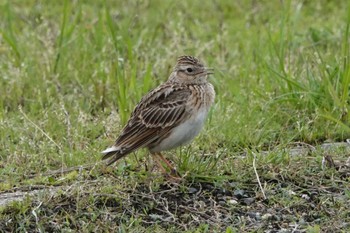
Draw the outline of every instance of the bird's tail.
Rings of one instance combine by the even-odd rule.
[[[126,153],[122,153],[122,152],[119,147],[113,146],[112,146],[103,151],[102,152],[103,155],[102,160],[108,160],[106,164],[108,166],[112,164],[126,155]]]

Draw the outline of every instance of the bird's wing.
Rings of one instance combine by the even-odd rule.
[[[119,152],[120,156],[125,155],[139,148],[144,147],[157,140],[161,137],[166,134],[181,122],[185,120],[190,114],[186,108],[186,104],[191,94],[191,90],[179,85],[175,85],[163,84],[146,95],[142,99],[133,112],[131,117],[120,135],[116,141],[115,146],[116,150],[115,153]],[[113,153],[108,153],[103,157],[104,159],[110,157]]]
[[[138,111],[137,115],[139,119],[146,128],[164,128],[176,126],[180,122],[185,118],[188,114],[186,107],[188,101],[191,94],[191,90],[180,87],[176,88],[176,86],[162,92],[163,93],[158,93],[158,97],[145,105],[141,108],[143,109]]]

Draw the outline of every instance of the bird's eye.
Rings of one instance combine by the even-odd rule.
[[[194,71],[193,70],[192,68],[187,68],[186,71],[190,73]]]

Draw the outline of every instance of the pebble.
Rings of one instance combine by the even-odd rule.
[[[235,205],[238,204],[238,201],[237,201],[233,199],[229,199],[231,200],[227,200],[227,203],[231,205]]]
[[[242,201],[244,204],[249,205],[250,205],[255,202],[255,198],[243,198]]]
[[[234,196],[240,199],[241,198],[245,197],[246,195],[245,196],[245,191],[243,190],[235,190],[234,192]]]
[[[193,194],[197,192],[198,190],[196,188],[192,187],[191,186],[188,190],[189,195],[190,194]]]

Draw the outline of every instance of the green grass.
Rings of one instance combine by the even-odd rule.
[[[0,0],[0,192],[12,192],[27,186],[62,187],[57,195],[44,194],[37,200],[35,196],[1,209],[0,227],[9,231],[58,230],[77,229],[81,231],[91,231],[97,228],[101,231],[169,232],[214,232],[265,231],[272,228],[317,232],[335,229],[349,231],[349,212],[345,206],[349,206],[349,171],[343,166],[327,169],[321,169],[322,156],[327,153],[344,165],[349,152],[343,148],[326,152],[319,146],[324,142],[340,142],[350,138],[350,4],[346,1],[141,1],[10,1]],[[211,79],[217,93],[217,97],[204,130],[190,146],[166,152],[167,157],[175,162],[180,172],[188,175],[180,185],[168,187],[158,172],[149,173],[146,168],[152,166],[146,151],[141,150],[110,168],[100,166],[101,151],[113,143],[140,98],[151,89],[167,79],[178,56],[185,54],[197,56],[209,66],[215,68],[215,74]],[[248,197],[257,198],[252,206],[241,204],[216,209],[211,197],[218,201],[218,191],[224,189],[230,193],[221,194],[232,199],[236,190],[246,190]],[[291,156],[285,151],[294,147],[297,141],[317,147],[305,156]],[[51,171],[87,164],[97,164],[93,169],[65,174],[52,174]],[[202,201],[208,209],[209,217],[225,213],[230,219],[207,221],[198,201]],[[197,200],[186,192],[190,186],[195,188],[208,183],[215,188],[204,188]],[[197,223],[180,206],[191,202],[197,209]],[[269,202],[263,202],[253,166],[254,161]],[[252,208],[265,217],[252,223],[247,214]],[[179,195],[163,199],[162,190]],[[163,208],[169,201],[169,212],[154,211]],[[305,194],[313,197],[309,203],[300,197]],[[268,219],[270,209],[277,219]],[[174,214],[165,220],[160,216]],[[335,209],[339,215],[331,217]]]

